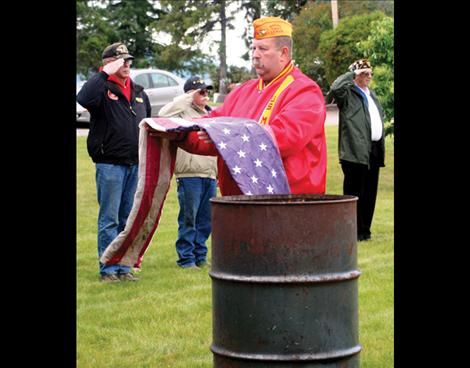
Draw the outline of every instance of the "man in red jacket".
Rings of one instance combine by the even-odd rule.
[[[324,127],[326,108],[322,92],[318,85],[294,66],[292,59],[292,25],[278,17],[265,17],[254,21],[254,38],[252,48],[252,62],[259,78],[245,82],[227,95],[223,105],[210,113],[208,117],[220,117],[225,116],[255,119],[269,131],[277,143],[285,169],[292,194],[300,194],[325,193],[327,159]],[[205,132],[190,132],[178,145],[188,152],[206,155],[217,155],[217,151]],[[218,165],[220,191],[222,195],[231,195],[242,194],[225,163],[219,156]]]

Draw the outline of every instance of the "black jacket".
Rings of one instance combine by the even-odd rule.
[[[101,71],[90,78],[83,86],[77,96],[77,101],[90,112],[90,128],[87,141],[88,152],[94,163],[105,163],[129,165],[138,163],[138,144],[139,130],[138,125],[143,119],[151,116],[151,106],[147,95],[144,91],[142,86],[135,84],[131,81],[131,104],[125,97],[116,83],[107,80],[108,76],[105,72]]]

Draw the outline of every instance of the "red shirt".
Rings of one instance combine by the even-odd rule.
[[[130,78],[128,78],[125,80],[125,84],[122,84],[122,81],[113,75],[109,75],[108,78],[108,80],[112,81],[117,84],[120,89],[129,102],[130,102],[131,97],[131,93]]]
[[[292,75],[293,81],[279,95],[274,105],[268,125],[277,142],[285,169],[292,194],[324,194],[326,184],[326,167],[327,163],[326,142],[324,131],[324,124],[326,116],[326,108],[324,98],[321,90],[317,84],[289,63],[281,73],[271,82],[266,87],[261,79],[247,81],[235,89],[225,97],[224,104],[210,113],[210,117],[224,116],[250,118],[259,121],[269,101],[286,78]],[[224,162],[219,156],[218,165],[219,185],[222,195],[231,195],[242,194]],[[215,146],[199,140],[196,132],[192,132],[180,146],[191,153],[211,155],[218,155]]]
[[[124,84],[123,85],[120,79],[119,79],[114,75],[108,75],[108,80],[112,81],[117,84],[120,89],[129,102],[130,102],[131,96],[131,91],[130,78],[126,79]],[[104,66],[100,66],[98,71],[102,71]]]

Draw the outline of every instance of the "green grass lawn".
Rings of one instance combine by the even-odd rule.
[[[86,137],[77,137],[77,367],[149,368],[162,367],[183,368],[212,367],[212,354],[209,349],[212,339],[211,281],[207,271],[180,270],[176,265],[176,253],[174,244],[177,234],[177,217],[178,207],[174,180],[167,197],[159,227],[144,258],[139,276],[141,280],[136,283],[101,284],[99,280],[96,238],[97,205],[94,175],[94,166],[86,151]],[[359,280],[359,341],[363,348],[360,354],[361,368],[373,367],[382,368],[394,366],[393,352],[394,320],[393,308],[394,298],[393,272],[394,252],[393,214],[394,210],[394,163],[393,138],[386,138],[386,167],[381,170],[376,208],[372,228],[372,241],[358,243],[358,267],[361,272]],[[337,126],[326,126],[328,151],[327,194],[342,194],[342,173],[338,162],[337,145]],[[209,238],[209,259],[211,246]]]

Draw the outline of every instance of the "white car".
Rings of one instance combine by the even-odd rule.
[[[160,109],[165,105],[173,100],[173,98],[184,93],[183,87],[185,82],[183,79],[170,72],[158,69],[131,69],[131,79],[136,83],[144,87],[144,89],[149,98],[152,110],[151,115],[153,116],[157,116]],[[77,102],[77,122],[84,122],[89,123],[90,119],[89,112]],[[81,88],[84,82],[77,82],[77,95]]]
[[[90,115],[87,109],[86,109],[77,102],[76,103],[76,121],[80,123],[89,123],[90,119]],[[76,88],[76,94],[78,94],[78,93],[85,82],[86,81],[77,81]]]
[[[131,77],[134,82],[144,87],[144,89],[149,98],[152,109],[152,117],[157,116],[160,109],[169,102],[172,102],[175,97],[184,93],[183,87],[185,82],[183,79],[167,71],[156,69],[131,69]]]

